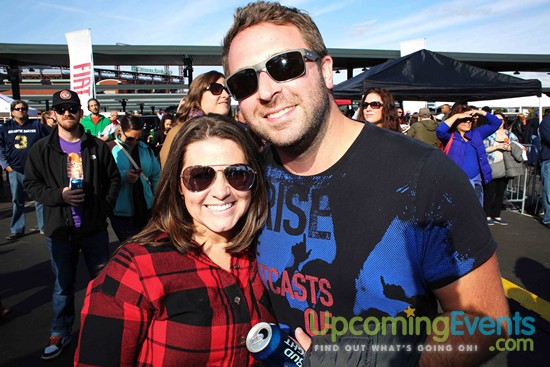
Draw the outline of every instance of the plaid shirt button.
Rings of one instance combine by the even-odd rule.
[[[234,298],[234,303],[238,305],[240,304],[241,298],[237,296],[237,297]]]
[[[244,344],[246,343],[246,339],[243,335],[239,340],[240,344]]]

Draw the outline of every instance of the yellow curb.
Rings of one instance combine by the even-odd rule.
[[[515,284],[504,278],[502,278],[502,282],[504,289],[505,294],[507,298],[512,299],[516,301],[526,308],[537,313],[544,319],[550,322],[550,302],[547,301],[538,296]]]

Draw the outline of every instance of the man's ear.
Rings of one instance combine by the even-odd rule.
[[[333,60],[331,56],[327,55],[321,59],[321,72],[322,72],[326,87],[330,90],[334,88],[333,79]]]

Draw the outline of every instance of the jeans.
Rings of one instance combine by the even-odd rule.
[[[544,212],[543,223],[546,224],[550,224],[550,160],[544,160],[541,164],[541,177],[543,182],[543,186],[542,199]]]
[[[22,234],[25,232],[26,223],[25,212],[25,204],[26,194],[23,186],[24,174],[14,171],[8,172],[8,173],[8,174],[13,206],[12,213],[12,217],[10,225],[10,232]],[[35,202],[35,206],[39,231],[44,231],[43,210],[43,206],[41,203]]]
[[[482,183],[481,174],[478,174],[477,176],[471,179],[469,179],[472,186],[480,203],[480,204],[483,208],[484,196],[484,195]]]
[[[111,224],[111,226],[116,235],[118,239],[121,243],[123,242],[132,236],[140,232],[144,228],[135,226],[132,222],[132,217],[118,216],[112,215],[109,217]]]
[[[98,274],[102,266],[110,259],[108,231],[104,231],[88,237],[76,238],[69,240],[61,240],[48,237],[47,240],[50,253],[52,270],[55,276],[55,280],[52,298],[52,305],[54,313],[54,317],[51,324],[51,335],[65,337],[71,334],[75,316],[75,310],[74,301],[76,272],[80,252],[83,253],[89,276],[92,279]]]

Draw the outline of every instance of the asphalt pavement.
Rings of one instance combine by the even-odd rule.
[[[0,183],[0,296],[5,306],[10,307],[13,311],[0,321],[0,366],[72,366],[80,316],[76,317],[73,341],[58,358],[48,361],[41,360],[40,355],[49,338],[49,331],[52,314],[51,305],[51,296],[53,281],[46,238],[37,231],[30,232],[16,241],[10,242],[3,239],[8,235],[11,216],[11,204],[7,186]],[[520,214],[515,211],[504,211],[503,218],[509,222],[508,226],[496,225],[489,227],[499,245],[497,252],[502,276],[509,283],[506,288],[510,306],[512,312],[518,311],[523,315],[531,315],[535,318],[536,331],[532,338],[534,342],[534,351],[526,351],[502,352],[483,365],[488,367],[499,366],[550,366],[550,290],[550,230],[539,223],[536,218]],[[88,280],[84,264],[81,258],[76,286],[76,303],[77,311],[81,309]],[[36,224],[33,202],[29,202],[27,210],[27,228],[34,228]],[[117,246],[115,234],[110,229],[110,237],[112,250]]]

